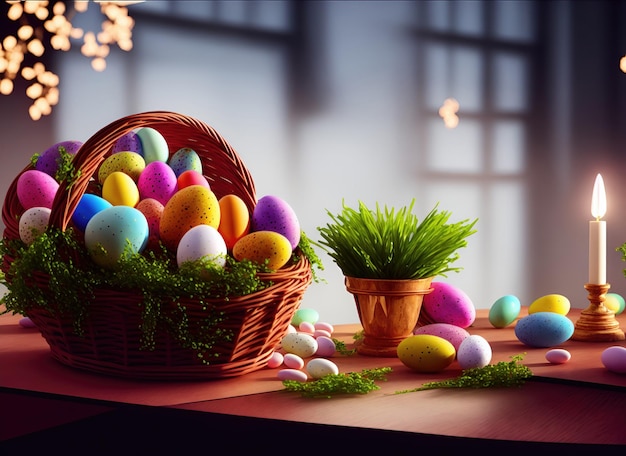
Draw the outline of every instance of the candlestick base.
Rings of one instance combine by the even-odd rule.
[[[615,313],[604,305],[605,296],[610,286],[609,284],[600,285],[592,284],[585,284],[585,288],[588,292],[588,299],[590,304],[586,309],[581,312],[581,315],[575,324],[574,332],[571,338],[572,340],[583,341],[609,342],[614,341],[625,340],[625,333],[620,329],[619,324],[615,317]]]

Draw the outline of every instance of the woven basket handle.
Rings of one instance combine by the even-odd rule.
[[[73,159],[75,169],[80,170],[80,174],[73,184],[61,183],[52,205],[49,225],[65,230],[69,224],[76,207],[96,174],[100,165],[110,154],[114,145],[120,137],[138,128],[150,127],[160,132],[167,141],[171,155],[183,147],[190,147],[199,155],[203,166],[203,172],[217,198],[227,194],[235,194],[243,200],[251,212],[256,204],[255,186],[252,177],[237,153],[218,132],[203,122],[189,116],[167,111],[152,111],[127,116],[114,121],[97,132],[86,141],[76,153]]]

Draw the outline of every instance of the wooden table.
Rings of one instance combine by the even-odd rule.
[[[444,450],[525,449],[561,447],[575,451],[626,445],[626,375],[609,372],[601,363],[600,354],[607,347],[625,342],[609,343],[568,341],[561,345],[572,353],[572,359],[564,365],[553,365],[544,360],[547,349],[527,347],[515,338],[513,326],[498,330],[489,324],[486,310],[479,310],[475,323],[467,331],[484,336],[492,345],[493,363],[510,360],[513,355],[524,354],[523,362],[532,369],[534,377],[519,388],[458,390],[433,390],[402,394],[395,394],[430,381],[455,376],[462,372],[456,362],[438,374],[424,374],[409,370],[396,359],[355,356],[333,358],[343,373],[369,368],[392,367],[386,382],[378,382],[380,389],[369,394],[312,400],[284,390],[273,369],[264,369],[238,378],[197,382],[157,382],[135,381],[98,375],[69,368],[50,358],[48,346],[36,330],[19,327],[19,316],[0,316],[0,450],[0,454],[22,454],[58,446],[66,454],[104,454],[124,450],[138,454],[162,453],[166,449],[174,454],[187,448],[242,450],[302,451],[318,454],[340,451],[359,451],[388,444],[395,452],[436,448],[441,455]],[[339,325],[333,336],[349,344],[360,325]],[[573,308],[568,316],[575,322],[580,311]],[[626,315],[617,316],[622,328],[626,328]]]

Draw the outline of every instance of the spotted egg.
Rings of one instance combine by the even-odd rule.
[[[126,173],[128,175],[136,182],[146,166],[145,162],[142,156],[135,152],[126,151],[113,154],[106,158],[101,164],[98,170],[98,180],[100,184],[103,184],[106,179],[112,172],[117,171]]]
[[[488,341],[480,335],[475,334],[469,336],[462,341],[457,351],[457,359],[459,364],[462,369],[479,368],[487,366],[491,362],[492,356],[492,348]]]
[[[142,154],[147,165],[155,161],[167,162],[169,157],[169,148],[166,140],[158,130],[150,127],[143,127],[136,130],[136,135],[141,143]]]
[[[420,334],[407,337],[400,342],[397,347],[397,356],[402,363],[409,368],[419,372],[426,372],[431,373],[438,372],[448,367],[454,360],[456,356],[456,352],[454,347],[449,341],[437,336],[426,334]]]
[[[43,207],[52,208],[52,204],[60,184],[51,176],[45,172],[34,169],[29,169],[18,176],[16,192],[19,202],[25,210],[34,207]]]
[[[315,379],[319,379],[328,375],[336,375],[339,373],[339,369],[337,365],[333,362],[327,359],[323,358],[314,358],[307,362],[305,368],[307,372],[311,377]]]
[[[199,185],[194,185],[179,190],[168,200],[164,207],[159,226],[159,236],[165,246],[174,251],[183,235],[191,228],[198,225],[203,224],[209,225],[217,229],[220,219],[220,212],[218,199],[211,190]]]
[[[164,205],[156,199],[150,198],[146,198],[139,201],[139,202],[135,207],[143,213],[147,220],[149,228],[149,233],[150,237],[159,237],[159,225],[164,209]]]
[[[313,356],[316,352],[318,348],[317,340],[311,335],[298,332],[290,333],[283,336],[280,343],[283,350],[288,353],[292,353],[297,355],[304,359]]]
[[[141,144],[141,140],[135,131],[130,131],[119,138],[114,144],[112,149],[112,153],[122,152],[126,151],[135,152],[143,157],[143,152]]]
[[[413,334],[428,334],[440,337],[448,341],[458,350],[459,347],[462,341],[470,335],[467,330],[456,325],[445,323],[434,323],[414,328]]]
[[[420,317],[421,324],[434,323],[446,323],[455,325],[463,328],[467,328],[472,325],[476,317],[476,309],[470,297],[461,289],[447,282],[433,281],[431,285],[433,289],[429,294],[424,295]]]
[[[266,195],[259,199],[252,212],[251,227],[251,231],[273,231],[283,235],[288,239],[291,245],[292,249],[296,248],[299,242],[301,234],[300,224],[295,212],[289,204],[281,198],[273,195]]]
[[[25,244],[29,245],[47,229],[51,212],[51,208],[41,207],[34,207],[26,210],[19,218],[19,234],[20,238]]]
[[[574,324],[567,316],[553,312],[536,312],[520,319],[516,324],[514,330],[515,334],[519,341],[526,345],[533,347],[553,347],[561,344],[566,341],[573,335],[574,329]]]
[[[233,257],[238,261],[247,260],[254,262],[261,265],[266,264],[269,269],[273,270],[277,270],[281,268],[290,260],[292,252],[291,244],[285,236],[273,231],[256,231],[247,234],[238,240],[233,247],[232,252]]]
[[[75,155],[82,145],[82,142],[74,140],[70,140],[57,143],[45,150],[37,159],[35,165],[35,169],[43,172],[55,178],[59,167],[60,160],[63,151],[70,155]]]
[[[200,157],[194,149],[188,147],[184,147],[176,151],[170,158],[168,162],[177,177],[181,175],[184,171],[193,170],[201,174],[202,174],[202,163]]]
[[[178,191],[177,183],[177,179],[175,174],[171,167],[166,163],[159,161],[154,161],[147,164],[138,179],[137,185],[141,199],[150,198],[155,199],[164,205]]]

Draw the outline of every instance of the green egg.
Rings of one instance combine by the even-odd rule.
[[[615,315],[619,315],[624,311],[626,302],[624,298],[620,295],[616,293],[607,293],[605,297],[605,306],[614,311]]]
[[[294,314],[291,324],[297,328],[302,322],[308,322],[314,325],[319,319],[319,313],[315,310],[311,308],[298,308]]]
[[[496,328],[503,328],[514,322],[519,315],[521,308],[520,299],[513,295],[505,295],[496,300],[492,305],[489,311],[489,322]]]

